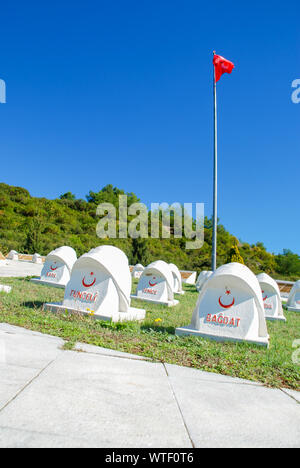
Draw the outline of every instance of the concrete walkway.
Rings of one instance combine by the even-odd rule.
[[[61,339],[0,323],[0,447],[158,447],[162,448],[221,447],[300,447],[300,393],[267,388],[247,381],[178,366],[149,362],[139,357],[92,346],[77,344],[78,351],[63,351]]]
[[[17,261],[11,260],[5,259],[7,260],[0,260],[0,277],[19,277],[36,276],[40,276],[44,264],[36,264],[31,262],[25,261]]]

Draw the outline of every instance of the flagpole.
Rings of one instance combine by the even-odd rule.
[[[215,67],[213,64],[213,85],[214,107],[214,158],[213,181],[213,222],[212,245],[212,260],[211,258],[212,266],[211,264],[212,272],[216,270],[217,245],[217,194],[218,170],[217,147],[217,101],[216,84],[216,80]],[[213,53],[215,56],[215,51]]]

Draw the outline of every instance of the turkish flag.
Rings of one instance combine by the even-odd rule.
[[[234,64],[228,60],[221,56],[215,54],[213,59],[213,63],[215,68],[215,78],[216,82],[219,80],[223,73],[231,73],[234,67]]]

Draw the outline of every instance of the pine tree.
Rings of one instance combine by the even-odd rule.
[[[133,265],[137,265],[135,264],[140,263],[147,266],[149,257],[146,240],[141,238],[135,238],[137,239],[132,239],[132,253],[130,259],[130,263]]]
[[[29,220],[27,224],[27,232],[25,240],[23,249],[25,253],[39,253],[42,248],[42,233],[44,225],[39,215]]]

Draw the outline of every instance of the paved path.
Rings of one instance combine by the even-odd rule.
[[[42,264],[36,264],[31,262],[25,261],[17,261],[11,260],[5,259],[7,260],[0,260],[0,277],[19,277],[36,276],[40,276],[43,266]]]
[[[84,352],[62,350],[63,341],[57,338],[0,323],[0,447],[160,447],[164,448],[191,447],[300,447],[300,393],[265,388],[251,382],[173,365],[149,362],[139,357],[92,346],[77,344],[77,349]]]

